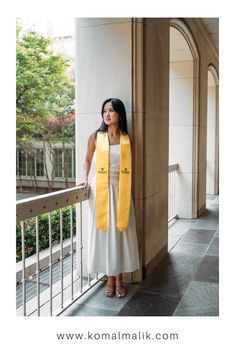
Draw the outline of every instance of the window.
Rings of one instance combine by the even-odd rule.
[[[69,148],[63,149],[65,150],[61,149],[57,148],[58,149],[54,149],[54,175],[55,177],[59,177],[66,178],[64,177],[70,178],[74,178],[75,176],[75,156],[74,149]]]
[[[43,150],[41,149],[37,149],[36,152],[36,156],[35,160],[36,166],[36,175],[39,176],[44,176],[44,157]]]
[[[17,175],[20,176],[33,177],[31,176],[40,177],[45,177],[44,171],[45,159],[45,151],[41,148],[35,148],[31,150],[26,151],[17,147],[16,154],[16,165]],[[54,148],[52,157],[54,158],[51,162],[51,156],[47,161],[47,167],[50,176],[53,168],[53,173],[54,177],[59,178],[75,178],[75,152],[74,148],[64,148],[66,149],[58,148]]]
[[[20,175],[25,176],[26,174],[26,154],[23,150],[17,149],[17,175]]]
[[[16,154],[16,159],[17,175],[24,176],[34,176],[36,171],[36,176],[44,176],[44,154],[42,149],[37,148],[31,152],[25,153],[27,152],[21,149],[17,149]]]
[[[64,167],[65,174],[67,174],[67,177],[72,177],[72,151],[73,153],[72,149],[66,149],[64,154],[64,165],[65,169]]]
[[[55,149],[54,150],[54,176],[57,177],[61,177],[63,176],[63,172],[62,168],[63,164],[63,156],[62,149],[57,149],[59,148]]]
[[[35,174],[35,154],[33,150],[32,151],[26,154],[26,158],[27,172],[27,176],[34,176]]]

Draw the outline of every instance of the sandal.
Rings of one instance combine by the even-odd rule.
[[[110,297],[110,298],[114,296],[115,292],[115,286],[106,285],[105,289],[105,293],[106,297]]]
[[[117,298],[122,298],[126,296],[127,292],[125,288],[121,285],[120,286],[116,286],[116,290],[115,293]]]

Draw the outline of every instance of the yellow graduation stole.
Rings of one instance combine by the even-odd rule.
[[[97,132],[96,157],[96,224],[99,229],[103,231],[107,231],[108,225],[108,218],[109,186],[109,141],[107,132]],[[131,191],[131,175],[132,169],[130,140],[128,134],[121,133],[120,138],[120,164],[119,179],[118,198],[117,221],[116,225],[120,232],[128,228],[130,211]]]

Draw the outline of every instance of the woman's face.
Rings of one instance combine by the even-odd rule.
[[[109,126],[112,125],[116,125],[118,122],[119,118],[119,114],[113,109],[112,104],[111,102],[107,102],[104,107],[103,112],[103,117],[105,124]]]

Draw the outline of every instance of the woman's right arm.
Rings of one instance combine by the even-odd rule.
[[[95,149],[95,133],[94,133],[90,135],[88,139],[87,150],[84,163],[83,170],[84,172],[83,177],[83,181],[78,185],[81,186],[87,187],[88,183],[88,178],[91,165],[91,163]]]

